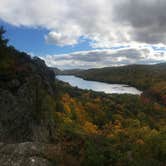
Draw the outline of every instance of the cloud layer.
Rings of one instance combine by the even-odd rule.
[[[149,43],[151,44],[162,43],[166,44],[166,2],[165,0],[124,0],[116,6],[115,10],[119,11],[121,12],[115,12],[115,19],[119,22],[127,25],[131,28],[130,35],[131,39],[135,41]]]
[[[71,54],[55,55],[49,55],[41,58],[45,60],[48,66],[55,67],[57,67],[61,69],[71,69],[80,68],[84,69],[93,68],[98,68],[112,66],[118,66],[132,64],[150,64],[162,62],[166,59],[166,55],[160,52],[154,52],[152,49],[148,48],[144,48],[140,49],[128,49],[114,50],[110,49],[98,50],[86,51],[70,53]]]
[[[166,24],[166,0],[118,0],[117,2],[108,0],[61,0],[30,0],[26,2],[26,4],[24,0],[1,0],[0,5],[0,18],[5,21],[11,24],[18,26],[22,25],[32,27],[42,27],[48,29],[50,32],[45,38],[47,42],[63,46],[64,45],[72,45],[76,44],[81,36],[91,39],[92,46],[104,48],[105,47],[109,47],[115,44],[133,43],[134,42],[156,44],[161,43],[166,44],[166,30],[165,32]]]

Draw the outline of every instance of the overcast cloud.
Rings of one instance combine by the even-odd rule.
[[[115,20],[116,20],[121,23],[128,25],[131,29],[131,34],[130,32],[131,39],[140,42],[151,43],[149,44],[164,43],[165,45],[166,39],[166,1],[164,0],[124,0],[124,1],[120,3],[114,8],[115,10],[115,16],[114,14]],[[116,11],[120,11],[121,12],[116,12]]]
[[[77,55],[78,59],[73,56],[69,55],[68,59],[61,60],[60,64],[55,63],[59,66],[63,63],[70,62],[70,61],[74,62],[77,67],[79,64],[83,67],[92,65],[93,66],[103,66],[109,63],[110,65],[145,62],[145,60],[152,61],[149,59],[139,57],[143,55],[142,50],[142,46],[148,45],[152,45],[165,47],[166,41],[166,0],[119,0],[115,1],[111,0],[27,0],[29,1],[21,0],[0,0],[0,19],[16,26],[37,27],[41,27],[46,29],[50,32],[45,37],[46,42],[49,43],[61,46],[70,45],[77,45],[80,41],[80,36],[90,40],[90,44],[93,49],[102,48],[100,49],[110,48],[114,46],[121,46],[130,45],[129,49],[124,52],[120,50],[115,54],[109,54],[109,61],[108,58],[108,52],[103,50],[100,51],[101,54],[91,51],[85,54],[85,52]],[[158,59],[158,53],[145,51],[148,57],[151,56],[151,59]],[[117,62],[118,57],[124,58],[123,62]],[[107,59],[109,62],[103,62],[103,59]],[[52,59],[48,56],[47,62]],[[55,60],[57,57],[50,56]],[[165,56],[164,50],[161,54]],[[50,65],[56,62],[49,62]],[[81,63],[85,62],[88,64],[80,64]]]

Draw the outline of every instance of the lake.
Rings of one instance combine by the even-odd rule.
[[[139,95],[143,92],[133,87],[127,85],[121,84],[113,84],[105,83],[97,81],[91,81],[82,79],[82,78],[71,75],[57,75],[56,78],[61,81],[68,83],[72,86],[75,87],[77,87],[84,90],[92,90],[96,92],[103,92],[107,94],[128,94]]]

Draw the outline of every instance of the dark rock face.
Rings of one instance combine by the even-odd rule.
[[[52,89],[51,82],[52,77],[49,73],[53,74],[45,67],[44,71],[40,71],[40,69],[36,68],[38,71],[31,73],[23,78],[24,82],[16,77],[17,78],[6,81],[5,82],[1,81],[0,94],[0,141],[6,142],[39,141],[45,141],[45,142],[49,141],[49,131],[48,126],[52,126],[55,124],[50,124],[44,117],[40,117],[43,112],[48,110],[42,110],[42,105],[45,95],[54,95],[53,88]],[[51,113],[49,116],[48,118],[51,118]]]
[[[0,89],[0,130],[0,140],[4,142],[11,142],[19,140],[23,140],[25,136],[28,140],[28,135],[32,135],[25,125],[26,124],[28,124],[28,118],[30,117],[30,113],[27,111],[25,111],[25,107],[22,107],[19,103],[17,99],[17,97],[13,96],[9,91]]]
[[[52,114],[53,111],[56,111],[51,107],[50,109],[48,100],[49,99],[54,101],[54,97],[56,96],[56,92],[53,86],[55,76],[53,71],[48,68],[43,61],[38,58],[31,59],[28,55],[19,52],[13,48],[1,48],[0,53],[1,57],[0,68],[0,143],[0,166],[50,166],[53,164],[45,156],[48,149],[47,143],[48,145],[54,141],[55,134],[55,123]]]

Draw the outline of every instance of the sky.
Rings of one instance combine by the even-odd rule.
[[[96,68],[111,66],[117,66],[133,64],[152,64],[166,62],[166,0],[119,0],[117,1],[105,0],[29,0],[0,0],[0,24],[7,30],[6,37],[10,39],[9,44],[15,46],[18,50],[26,52],[32,56],[38,56],[44,60],[48,66],[55,67],[62,69],[66,69],[81,68],[81,69]]]

